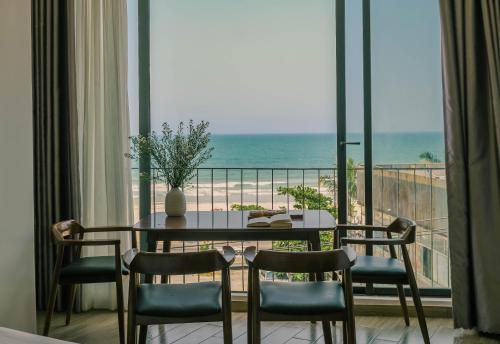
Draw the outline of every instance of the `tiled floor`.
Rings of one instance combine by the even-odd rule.
[[[118,334],[115,313],[100,311],[95,311],[73,315],[72,322],[69,326],[64,326],[64,314],[55,315],[50,335],[57,338],[80,343],[90,343],[94,344],[107,343],[118,343]],[[411,327],[405,327],[403,318],[383,317],[356,317],[357,344],[394,344],[399,343],[414,344],[423,342],[416,319],[411,318]],[[199,344],[222,344],[222,325],[218,323],[198,323],[196,324],[182,324],[163,326],[151,326],[148,335],[148,342],[152,343]],[[274,322],[267,322],[262,325],[262,344],[297,344],[324,343],[320,324],[312,324],[304,322],[297,323],[287,322],[282,323]],[[469,338],[467,341],[453,340],[452,319],[443,319],[431,318],[427,321],[431,337],[431,342],[435,344],[462,343],[493,343],[494,341]],[[246,313],[233,313],[233,335],[235,344],[246,343]],[[337,323],[335,343],[342,343],[341,326]],[[43,314],[39,314],[39,324],[43,324]]]

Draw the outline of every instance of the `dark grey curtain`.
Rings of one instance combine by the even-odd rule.
[[[79,219],[79,200],[77,119],[75,109],[74,82],[74,65],[72,51],[73,30],[69,29],[73,20],[71,14],[71,0],[32,0],[33,83],[34,125],[34,151],[35,223],[36,295],[38,309],[45,309],[48,298],[50,283],[55,257],[54,247],[50,233],[51,224],[64,219]]]
[[[443,76],[446,148],[452,290],[455,327],[474,328],[487,333],[500,333],[500,0],[441,0]]]

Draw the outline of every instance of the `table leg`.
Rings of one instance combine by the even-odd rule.
[[[320,235],[319,231],[316,232],[312,234],[309,240],[310,246],[312,251],[321,251],[321,244]],[[328,321],[322,321],[322,325],[325,338],[325,343],[331,343],[332,341],[330,322]],[[324,273],[318,273],[314,276],[311,272],[310,276],[311,276],[317,281],[321,281],[325,280]]]
[[[308,240],[307,243],[308,247],[308,251],[314,251],[313,246],[312,240]],[[313,281],[317,280],[315,278],[315,274],[313,273],[309,273],[309,281]]]
[[[140,233],[141,232],[131,231],[131,240],[132,248],[138,248],[138,244],[137,239],[138,233]]]
[[[169,253],[171,248],[171,241],[164,240],[163,243],[163,253]],[[168,275],[162,275],[161,278],[161,283],[164,284],[168,283]]]
[[[341,247],[340,238],[340,234],[339,229],[335,228],[333,232],[334,236],[334,249],[339,249]]]
[[[333,241],[334,239],[333,245],[333,249],[338,249],[341,247],[340,243],[340,239],[339,230],[336,228],[334,228],[333,233]],[[337,281],[339,280],[339,276],[337,272],[333,270],[332,275],[332,280]]]
[[[313,248],[312,240],[308,240],[307,243],[308,247],[308,251],[311,251],[315,250]],[[314,273],[309,273],[309,281],[311,281],[311,282],[316,280],[316,277]],[[317,322],[315,321],[311,321],[311,323],[315,324]]]
[[[157,240],[157,236],[154,234],[148,231],[147,234],[147,251],[150,252],[156,252]],[[153,280],[154,276],[152,275],[148,274],[146,275],[145,276],[145,283],[153,283]]]
[[[311,247],[310,250],[315,251],[321,251],[321,247],[320,234],[318,230],[317,232],[313,233],[310,238],[309,240],[310,246]],[[323,281],[324,279],[324,274],[322,273],[317,273],[316,276],[315,280],[318,281]],[[312,275],[314,274],[309,274]]]

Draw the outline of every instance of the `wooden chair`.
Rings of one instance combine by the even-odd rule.
[[[145,343],[147,335],[147,326],[154,324],[166,324],[223,321],[223,330],[224,344],[232,343],[231,309],[230,266],[235,260],[235,252],[230,246],[224,246],[222,254],[215,250],[200,252],[176,253],[161,253],[139,252],[135,249],[129,250],[126,254],[124,259],[131,272],[130,278],[128,312],[128,344],[136,343],[136,326],[140,325],[139,343]],[[184,284],[161,284],[139,283],[138,274],[147,275],[178,275],[208,273],[221,270],[222,282],[203,282]]]
[[[127,275],[128,271],[122,264],[120,249],[120,239],[100,239],[90,240],[84,239],[84,234],[89,233],[131,231],[131,227],[107,227],[85,228],[72,219],[54,224],[52,228],[52,232],[57,249],[57,255],[52,280],[51,290],[48,303],[43,334],[48,335],[57,295],[59,285],[70,285],[70,290],[66,318],[66,325],[69,325],[76,294],[78,284],[95,283],[104,283],[115,282],[117,299],[119,333],[120,343],[125,343],[123,294],[122,285],[122,274]],[[81,257],[81,246],[114,246],[114,256]],[[63,266],[63,259],[66,249],[74,246],[72,262]]]
[[[382,232],[386,234],[386,238],[340,238],[341,245],[353,244],[366,245],[388,245],[390,254],[390,258],[374,256],[358,256],[356,264],[352,269],[352,278],[354,283],[365,283],[396,284],[398,293],[403,312],[406,325],[409,326],[409,316],[403,286],[405,284],[409,284],[422,334],[425,344],[430,343],[427,326],[414,272],[411,263],[407,247],[406,245],[415,243],[416,233],[416,222],[405,218],[399,217],[386,227],[361,225],[338,225],[337,230],[356,230],[376,232]],[[403,262],[397,259],[395,246],[400,246]],[[398,238],[393,238],[391,234],[398,234]]]
[[[355,263],[356,255],[353,249],[347,247],[331,251],[293,252],[280,252],[263,250],[256,253],[256,247],[250,247],[245,250],[244,255],[249,267],[248,282],[248,343],[259,344],[261,340],[260,321],[322,321],[325,343],[332,344],[330,321],[343,321],[343,328],[344,342],[355,343],[355,322],[353,312],[353,299],[351,275],[351,268]],[[317,273],[317,281],[303,282],[284,282],[260,281],[260,270],[275,272],[304,273]],[[323,272],[343,271],[343,277],[342,282],[334,281],[321,281]]]

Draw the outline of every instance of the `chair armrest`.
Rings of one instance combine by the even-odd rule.
[[[235,259],[235,254],[236,256],[234,249],[230,246],[223,246],[223,256],[228,266],[232,265],[234,263]]]
[[[376,231],[387,232],[387,228],[382,226],[364,225],[355,225],[341,224],[337,224],[336,230],[340,229],[347,230],[355,230],[372,231]]]
[[[367,239],[351,238],[342,238],[341,241],[342,245],[351,244],[372,245],[401,245],[406,243],[405,240],[401,239],[387,239],[371,238]]]
[[[348,246],[342,246],[341,248],[346,254],[350,262],[350,266],[352,267],[355,263],[357,258],[357,255],[354,249]]]
[[[107,226],[103,227],[91,227],[85,228],[85,232],[88,233],[110,232],[115,232],[132,231],[132,227],[128,226]]]
[[[250,246],[252,247],[247,247],[244,251],[244,255],[245,259],[248,264],[248,265],[252,265],[254,261],[256,254],[256,247],[254,246]]]
[[[132,248],[132,249],[127,250],[123,256],[123,260],[125,265],[129,270],[130,268],[130,266],[135,257],[139,252],[140,251],[136,248]]]
[[[113,246],[120,245],[120,240],[116,239],[102,239],[86,240],[88,239],[80,240],[69,240],[65,239],[59,243],[64,246]]]

